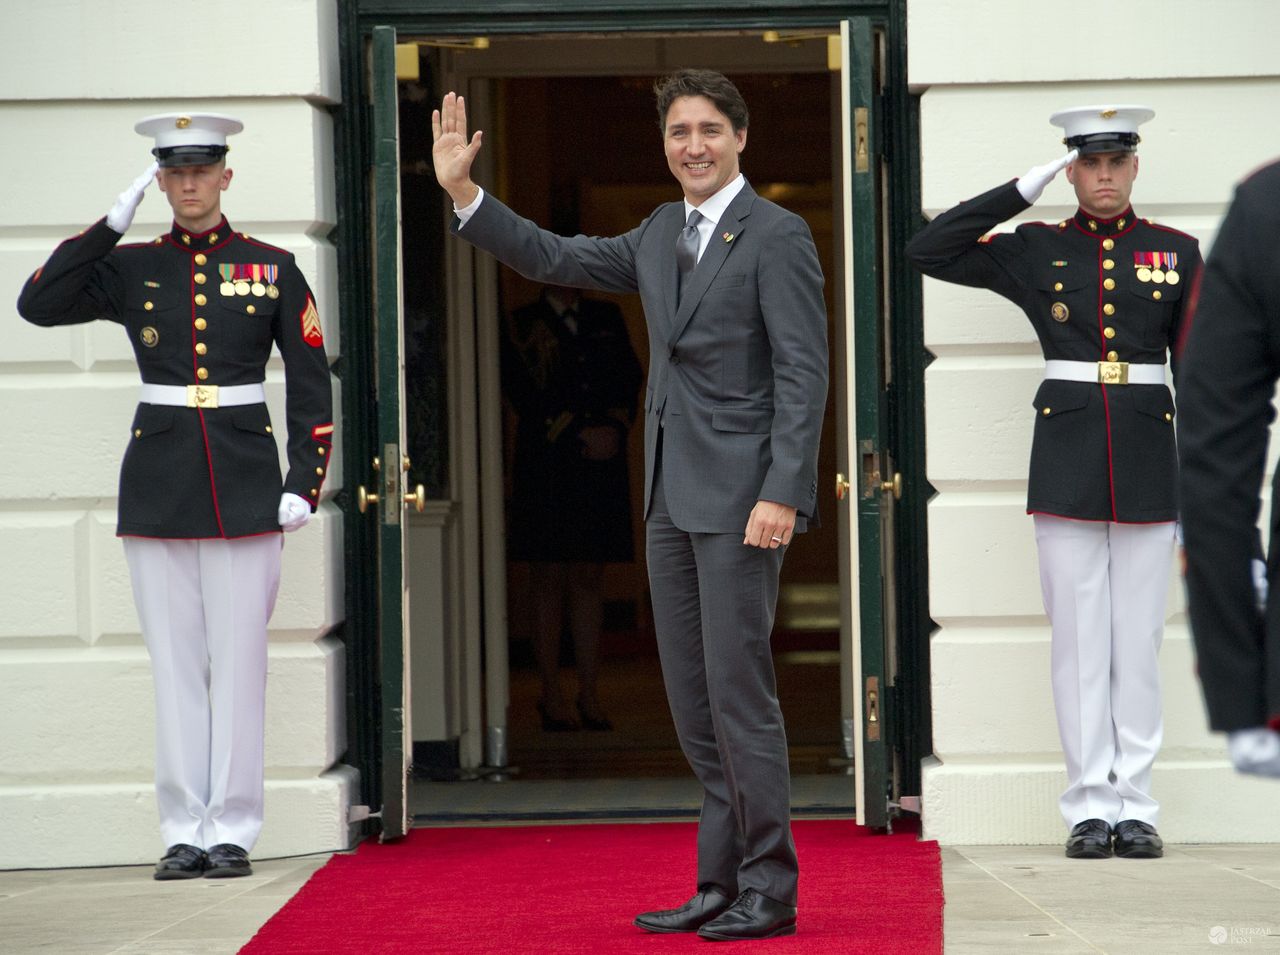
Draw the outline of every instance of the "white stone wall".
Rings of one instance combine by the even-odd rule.
[[[909,0],[909,79],[922,95],[922,204],[929,217],[1063,153],[1059,132],[1047,119],[1058,108],[1107,101],[1145,103],[1157,109],[1156,118],[1144,127],[1133,205],[1140,215],[1198,235],[1206,252],[1238,178],[1280,151],[1280,128],[1273,120],[1280,70],[1272,39],[1280,28],[1280,6],[1269,0],[1174,0],[1156,7],[1087,0],[1065,5],[1014,0]],[[1025,513],[1026,475],[1033,421],[1032,398],[1044,365],[1031,327],[1019,310],[993,293],[924,280],[925,342],[938,357],[926,373],[928,477],[939,493],[929,506],[931,610],[940,627],[931,644],[935,758],[925,766],[923,799],[926,835],[947,843],[1058,843],[1065,837],[1056,799],[1065,783],[1049,685],[1049,631],[1040,600],[1032,521]],[[1171,841],[1280,841],[1280,818],[1271,809],[1275,786],[1235,776],[1224,757],[1224,740],[1207,732],[1178,579],[1173,578],[1162,663],[1165,699],[1165,744],[1154,774],[1155,794],[1162,804],[1161,832]],[[1076,208],[1071,186],[1060,176],[1026,218],[1056,222]]]
[[[294,251],[316,294],[331,359],[339,353],[336,254],[323,238],[335,221],[332,123],[324,106],[339,99],[336,0],[227,0],[208,8],[157,0],[9,0],[0,37],[0,317],[4,330],[0,355],[0,717],[0,869],[153,862],[160,850],[151,780],[154,725],[150,669],[140,638],[120,543],[114,535],[118,467],[135,404],[138,379],[129,344],[119,327],[105,322],[47,331],[22,322],[13,305],[22,283],[58,243],[103,215],[119,192],[148,164],[150,143],[133,133],[132,123],[151,112],[204,109],[236,115],[247,124],[228,157],[235,175],[222,207],[233,227]],[[341,848],[350,843],[346,809],[355,795],[353,771],[337,763],[345,747],[343,648],[327,633],[342,619],[343,567],[340,513],[326,502],[308,528],[287,538],[281,594],[272,623],[268,687],[267,820],[255,854],[264,857]],[[168,229],[170,208],[154,186],[142,204],[126,242],[153,237]],[[268,395],[274,419],[284,420],[282,367],[277,356],[268,373]],[[329,495],[342,486],[340,443],[325,487]]]

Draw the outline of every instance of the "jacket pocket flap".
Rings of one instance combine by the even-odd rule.
[[[1175,413],[1174,403],[1167,387],[1163,386],[1134,386],[1131,388],[1133,407],[1140,413],[1162,420],[1172,421]]]
[[[719,431],[746,433],[768,433],[772,428],[773,412],[767,409],[714,409],[712,413],[712,427]]]
[[[254,404],[234,407],[230,409],[232,423],[239,430],[262,434],[271,434],[270,416],[266,404]]]
[[[1044,417],[1051,417],[1064,413],[1080,410],[1088,406],[1096,386],[1089,383],[1068,381],[1055,379],[1049,379],[1042,382],[1033,401],[1033,406]]]
[[[177,409],[171,406],[142,403],[138,405],[132,425],[132,433],[135,438],[140,438],[167,431],[172,428],[174,416]]]

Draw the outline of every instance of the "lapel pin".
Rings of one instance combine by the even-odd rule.
[[[727,243],[732,241],[734,237],[734,234],[726,231],[723,235],[723,240]]]

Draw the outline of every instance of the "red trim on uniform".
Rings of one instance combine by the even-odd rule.
[[[33,284],[38,281],[43,271],[43,265],[40,265],[33,274],[30,280]]]
[[[211,454],[204,415],[204,409],[197,407],[201,427],[208,465],[211,488],[212,500],[215,510],[215,518],[222,538],[227,538],[221,519]]]
[[[1152,222],[1145,223],[1151,228],[1167,232],[1198,242],[1195,237],[1185,232],[1166,226]]]
[[[1107,389],[1105,385],[1099,384],[1104,403],[1104,415],[1106,427],[1109,494],[1113,521],[1118,520],[1115,499],[1115,488],[1112,429]],[[1100,361],[1105,360],[1106,356],[1107,340],[1104,332],[1105,324],[1105,317],[1103,313],[1103,283],[1105,277],[1102,263],[1105,253],[1100,243],[1098,249],[1097,315],[1101,347]]]
[[[240,235],[241,240],[249,244],[256,245],[269,250],[288,256],[293,257],[292,253],[285,249],[274,246],[243,234]]]
[[[1267,723],[1268,728],[1276,732],[1280,732],[1280,713],[1270,718]]]
[[[1031,516],[1039,515],[1052,517],[1058,519],[1086,523],[1114,523],[1126,526],[1153,526],[1176,523],[1176,520],[1144,521],[1124,521],[1076,517],[1028,508],[1026,513]]]
[[[134,538],[147,540],[170,541],[189,541],[194,542],[220,540],[243,540],[272,535],[282,535],[283,530],[273,530],[232,537],[201,537],[197,538],[175,537],[154,537],[148,535],[117,533],[117,538]]]

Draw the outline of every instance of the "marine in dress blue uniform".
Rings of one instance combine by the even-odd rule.
[[[267,634],[280,574],[281,532],[303,526],[318,503],[332,448],[331,382],[315,300],[291,253],[236,232],[221,214],[220,194],[230,183],[225,136],[241,131],[239,121],[215,113],[150,116],[134,128],[155,140],[156,162],[124,192],[106,217],[61,245],[24,285],[17,307],[26,320],[45,327],[103,320],[119,323],[130,338],[143,384],[127,440],[120,476],[117,532],[123,539],[143,636],[153,663],[157,724],[157,800],[166,852],[155,872],[156,879],[246,875],[263,816],[263,743]],[[176,214],[170,231],[147,242],[119,244],[158,165],[160,184]],[[274,346],[285,360],[288,472],[283,476],[262,382]]]
[[[1075,858],[1159,856],[1163,849],[1157,832],[1158,804],[1151,794],[1151,768],[1163,736],[1157,655],[1162,636],[1177,509],[1174,403],[1166,383],[1165,362],[1183,320],[1185,295],[1202,266],[1196,238],[1139,217],[1127,200],[1137,169],[1138,125],[1155,116],[1146,106],[1091,106],[1065,110],[1050,117],[1064,132],[1069,154],[942,213],[913,238],[906,251],[915,265],[929,277],[994,291],[1018,305],[1032,323],[1046,359],[1046,375],[1033,400],[1035,420],[1028,484],[1028,513],[1034,515],[1044,603],[1052,625],[1052,682],[1069,783],[1059,802],[1070,835],[1066,854]],[[1025,210],[1064,167],[1081,203],[1075,215],[1059,223],[1026,223],[1009,233],[990,233],[999,224]]]
[[[1280,364],[1280,161],[1272,161],[1241,181],[1212,247],[1185,335],[1179,369],[1181,492],[1189,615],[1195,639],[1197,667],[1212,730],[1228,733],[1228,752],[1237,771],[1280,778],[1280,506],[1280,471],[1272,483],[1268,556],[1264,567],[1258,557],[1259,493],[1267,459],[1268,427],[1275,418],[1273,400]]]

